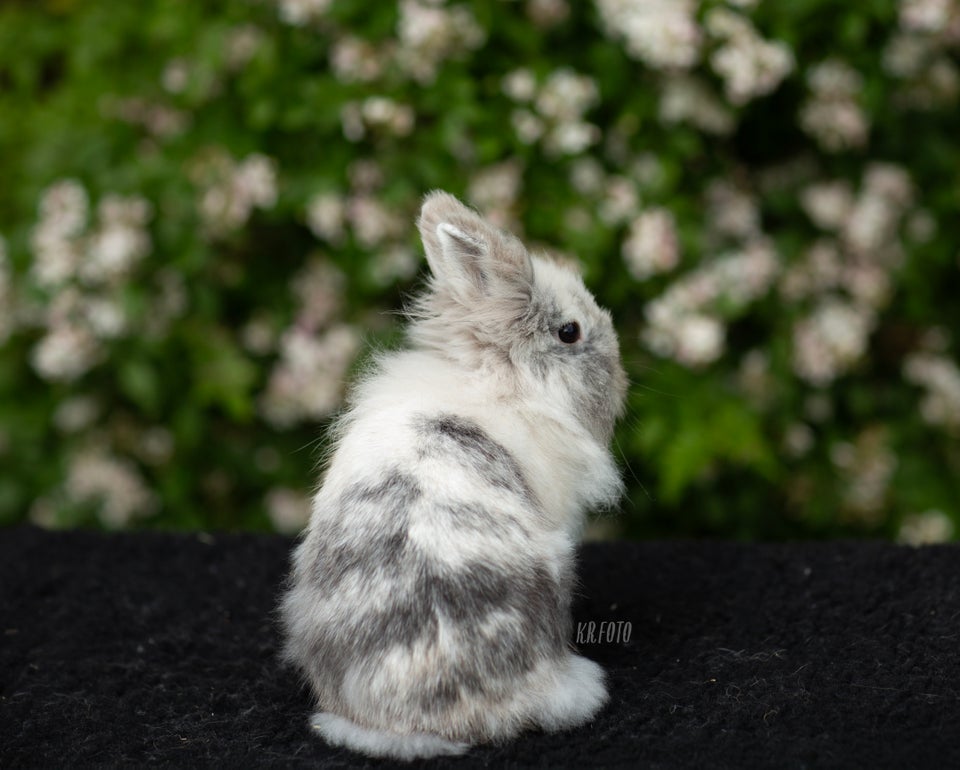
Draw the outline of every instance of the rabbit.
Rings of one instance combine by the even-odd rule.
[[[369,755],[405,759],[464,753],[473,744],[506,741],[527,728],[557,731],[587,723],[608,699],[602,667],[575,653],[571,643],[575,550],[588,508],[613,506],[621,494],[622,481],[608,446],[625,398],[626,380],[609,311],[600,309],[573,268],[528,252],[516,237],[497,229],[451,195],[438,191],[426,195],[417,221],[431,274],[426,289],[409,308],[408,349],[383,354],[356,385],[335,428],[333,449],[304,534],[295,551],[280,611],[285,633],[285,658],[301,670],[319,703],[310,725],[328,742]]]

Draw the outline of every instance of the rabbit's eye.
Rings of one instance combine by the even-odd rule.
[[[580,325],[576,322],[569,322],[560,327],[558,334],[560,340],[568,345],[576,342],[580,339],[581,334]]]

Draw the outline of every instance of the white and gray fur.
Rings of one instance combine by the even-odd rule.
[[[432,276],[410,315],[409,349],[384,355],[356,386],[337,429],[335,449],[314,503],[310,524],[293,557],[293,569],[281,609],[286,633],[285,655],[305,673],[319,704],[311,724],[329,742],[372,755],[405,759],[460,753],[474,743],[508,739],[527,727],[559,730],[588,722],[607,700],[602,668],[572,651],[570,608],[574,553],[586,508],[612,505],[622,488],[608,445],[627,388],[610,315],[599,308],[573,269],[529,253],[515,237],[496,229],[447,193],[428,194],[418,222]],[[569,345],[558,338],[559,327],[575,320],[582,330],[581,340]]]

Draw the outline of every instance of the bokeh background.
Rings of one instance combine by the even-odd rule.
[[[879,536],[915,543],[953,539],[960,523],[960,58],[960,0],[584,0],[205,0],[6,0],[0,13],[0,520],[56,527],[297,529],[305,522],[326,426],[341,404],[345,383],[372,349],[400,343],[398,309],[423,278],[414,222],[420,197],[434,187],[454,192],[535,247],[578,261],[600,301],[613,310],[633,387],[615,445],[630,488],[619,515],[598,518],[591,532],[607,536],[714,536],[761,539]]]

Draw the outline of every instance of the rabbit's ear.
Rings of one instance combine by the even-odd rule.
[[[484,259],[489,251],[489,245],[479,232],[472,236],[454,224],[445,221],[437,225],[435,232],[439,245],[439,254],[431,255],[428,248],[427,258],[435,277],[441,280],[452,280],[467,278],[474,289],[484,289],[488,280],[484,268]]]
[[[425,198],[418,221],[427,259],[437,287],[450,290],[463,297],[492,294],[505,283],[530,282],[532,278],[532,266],[523,246],[511,236],[501,233],[451,195],[438,191],[430,194]]]

